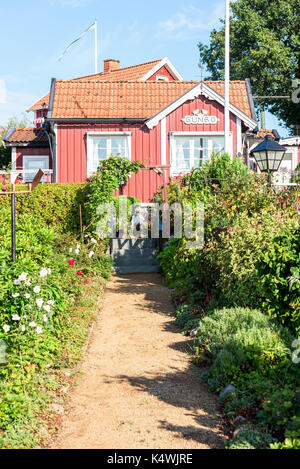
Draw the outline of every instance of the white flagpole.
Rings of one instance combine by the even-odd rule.
[[[95,56],[95,74],[99,73],[98,72],[98,39],[97,30],[98,22],[95,18],[95,46],[94,50]]]
[[[230,100],[229,102],[230,94],[230,0],[226,0],[225,28],[225,110],[224,121],[225,143],[225,152],[230,154],[231,150],[230,139],[230,119],[229,106]]]

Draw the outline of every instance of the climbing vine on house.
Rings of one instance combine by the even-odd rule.
[[[119,189],[122,185],[126,184],[131,174],[135,174],[145,166],[141,162],[137,161],[132,162],[125,158],[119,157],[111,157],[102,161],[101,161],[96,173],[91,178],[89,186],[89,193],[88,193],[86,206],[87,218],[92,228],[97,224],[99,217],[97,214],[97,209],[100,204],[111,202],[113,201],[114,192]]]

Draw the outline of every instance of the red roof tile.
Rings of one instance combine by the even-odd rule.
[[[48,143],[48,138],[46,133],[43,129],[29,128],[17,128],[9,137],[7,140],[6,138],[4,142],[12,144],[13,143],[37,145]]]
[[[109,81],[113,82],[118,81],[136,81],[141,79],[153,68],[162,60],[160,59],[154,61],[132,66],[127,67],[120,69],[107,73],[102,72],[97,74],[89,75],[72,79],[71,81]],[[37,110],[42,108],[43,103],[49,104],[49,93],[48,93],[40,99],[29,108],[28,111],[32,111]]]
[[[270,135],[275,139],[276,137],[273,132],[273,130],[264,129],[260,129],[255,136],[257,138],[264,139],[266,135]]]
[[[185,93],[199,83],[193,81],[171,82],[118,82],[84,81],[67,81],[57,80],[55,89],[52,118],[99,118],[142,118],[146,119],[154,116]],[[245,81],[232,81],[230,85],[230,102],[250,117],[251,113]],[[206,84],[224,97],[224,82],[207,81]]]

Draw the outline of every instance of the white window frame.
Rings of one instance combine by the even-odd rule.
[[[93,167],[93,138],[96,137],[118,137],[122,136],[126,137],[127,141],[128,154],[127,157],[130,162],[131,160],[131,140],[132,132],[116,132],[96,131],[94,132],[87,132],[87,177],[91,176],[95,171]]]
[[[46,168],[43,168],[49,170],[49,155],[24,155],[23,153],[22,157],[23,159],[22,166],[25,173],[23,173],[23,182],[25,183],[30,182],[32,181],[28,181],[27,178],[25,166],[25,161],[28,159],[41,159],[46,161]],[[29,174],[30,178],[32,175],[33,177],[36,175],[32,174]],[[41,182],[44,182],[44,176],[41,180]],[[40,169],[42,168],[37,168],[37,172]],[[22,170],[19,171],[22,172]]]
[[[169,77],[167,76],[158,74],[157,76],[156,74],[156,81],[162,81],[167,82],[169,81]]]
[[[173,155],[176,155],[176,137],[183,137],[187,138],[192,137],[222,137],[226,138],[224,132],[220,131],[211,132],[209,131],[203,131],[201,132],[194,131],[190,132],[169,132],[170,142],[170,161],[171,167],[170,172],[171,176],[177,176],[184,173],[189,173],[192,169],[182,170],[183,169],[177,170],[176,168],[172,167]],[[230,132],[230,155],[233,151],[233,134],[234,133]]]

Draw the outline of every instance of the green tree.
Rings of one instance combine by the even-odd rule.
[[[30,121],[27,116],[23,113],[20,117],[15,116],[11,117],[5,125],[0,125],[0,169],[6,169],[10,162],[11,156],[11,148],[4,148],[4,142],[3,140],[7,134],[10,128],[24,128],[30,126]]]
[[[231,3],[231,43],[230,47],[231,55],[231,79],[241,79],[250,78],[254,94],[262,96],[284,95],[292,97],[292,93],[297,90],[293,85],[293,80],[300,79],[300,0],[238,0]],[[201,60],[205,63],[210,74],[209,79],[216,80],[224,79],[225,33],[224,19],[219,30],[215,29],[210,33],[210,45],[199,44]],[[265,100],[265,106],[288,126],[300,126],[300,104],[291,99]],[[300,90],[296,97],[300,99]]]

